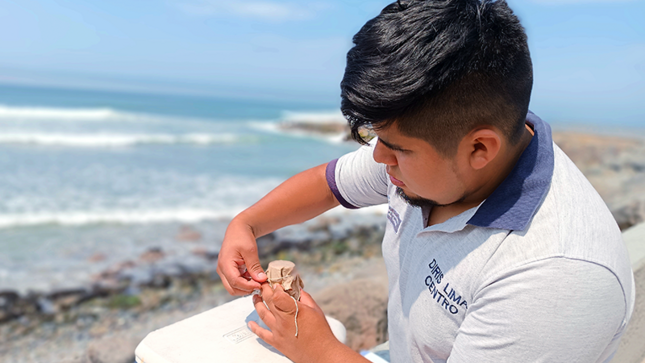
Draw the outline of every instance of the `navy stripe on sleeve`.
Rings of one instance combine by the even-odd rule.
[[[335,173],[338,160],[338,158],[329,162],[326,168],[326,180],[332,192],[341,205],[346,208],[351,209],[357,209],[359,208],[351,204],[344,199],[339,190],[336,181]]]

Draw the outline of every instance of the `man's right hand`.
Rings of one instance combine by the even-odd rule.
[[[241,213],[232,220],[227,229],[218,258],[217,271],[227,291],[233,295],[247,295],[256,289],[260,289],[261,283],[268,280],[259,262],[256,238],[265,235],[285,226],[304,222],[340,204],[328,186],[326,178],[326,164],[322,164],[293,176],[273,190],[259,201]]]
[[[226,290],[232,295],[249,295],[253,290],[261,288],[261,283],[266,281],[267,277],[260,264],[257,247],[256,238],[251,227],[243,222],[235,219],[228,226],[218,257],[217,268],[216,270],[219,275]]]

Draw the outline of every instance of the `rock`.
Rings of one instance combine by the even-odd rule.
[[[114,280],[119,281],[119,275],[123,273],[123,271],[136,267],[138,265],[134,261],[126,260],[113,265],[98,274],[93,276],[94,283],[99,283]]]
[[[149,287],[156,288],[165,288],[169,287],[171,283],[171,279],[168,275],[161,273],[156,273],[158,274],[154,274],[147,286]]]
[[[621,229],[625,229],[645,220],[645,201],[642,197],[645,193],[645,141],[636,138],[596,135],[568,132],[553,133],[554,140],[584,174],[601,196],[610,209]]]
[[[59,312],[59,310],[55,304],[50,300],[46,298],[42,297],[38,299],[38,309],[42,314],[47,315],[53,315]]]
[[[208,249],[203,247],[199,247],[194,249],[191,251],[195,256],[198,256],[208,260],[213,261],[217,259],[219,252],[217,251],[208,250]]]
[[[98,338],[103,336],[109,332],[111,327],[108,324],[104,323],[97,323],[99,324],[94,324],[89,330],[89,332],[88,332],[91,337]]]
[[[634,225],[641,223],[645,221],[645,199],[641,200],[635,200],[620,207],[612,209],[612,212],[621,230],[625,230]]]
[[[386,281],[377,281],[369,279],[359,279],[343,284],[337,285],[327,288],[316,294],[314,299],[326,314],[342,322],[347,330],[347,345],[357,351],[373,347],[388,340],[387,331],[387,304],[388,294]]]
[[[258,239],[258,251],[261,259],[279,252],[288,251],[300,251],[311,252],[322,247],[327,247],[342,246],[343,251],[349,248],[346,245],[349,239],[358,238],[360,246],[371,245],[380,245],[383,235],[382,220],[377,223],[357,224],[347,226],[335,217],[334,219],[327,219],[321,222],[315,220],[310,223],[284,228],[273,233]],[[356,247],[356,241],[351,243]]]
[[[79,289],[68,289],[58,290],[50,293],[46,295],[47,298],[53,300],[59,300],[59,299],[71,296],[82,296],[88,293],[85,289],[77,288]]]
[[[10,291],[0,291],[0,323],[13,319],[15,316],[15,312],[13,308],[16,303],[20,298],[17,292],[9,290]]]
[[[262,258],[266,257],[276,252],[279,247],[277,246],[279,243],[276,237],[276,233],[270,233],[260,237],[256,239],[257,244],[259,257]]]
[[[310,232],[329,231],[330,226],[340,223],[340,219],[337,217],[331,217],[321,216],[316,218],[314,223],[313,223],[306,228]]]
[[[71,358],[66,359],[60,362],[61,363],[91,363],[89,360],[89,359],[86,354],[81,354],[83,355],[78,355]]]
[[[0,292],[0,323],[6,322],[26,315],[34,315],[41,311],[41,310],[38,304],[38,300],[41,296],[34,293],[30,293],[26,296],[22,297],[15,291],[8,290]]]
[[[87,299],[88,295],[90,295],[90,292],[84,289],[66,289],[53,292],[45,296],[45,299],[51,301],[55,306],[55,311],[66,310],[70,308]]]
[[[91,363],[86,353],[82,353],[84,354],[79,354],[70,358],[65,359],[59,363]]]
[[[148,264],[157,262],[165,257],[165,253],[163,252],[161,248],[156,247],[152,247],[140,255],[139,258],[140,261]]]
[[[104,278],[99,277],[99,278],[95,280],[92,286],[92,293],[97,296],[107,296],[113,294],[121,293],[123,291],[129,286],[129,282],[125,281],[113,276],[108,277]]]
[[[154,276],[154,271],[148,266],[137,266],[139,267],[127,269],[123,271],[119,274],[119,278],[129,282],[128,287],[134,287],[143,285],[147,285],[153,280]]]
[[[342,141],[353,141],[349,126],[345,119],[341,117],[339,118],[333,117],[323,120],[323,119],[314,121],[303,119],[297,119],[285,120],[278,124],[278,128],[284,131],[288,132],[318,136],[342,136]],[[366,140],[371,140],[375,135],[372,131],[367,128],[361,128],[358,132],[361,137]]]
[[[13,304],[16,300],[18,300],[19,296],[17,292],[13,290],[7,290],[5,291],[0,291],[0,308]]]
[[[90,262],[99,262],[103,261],[107,259],[107,255],[103,254],[105,253],[95,253],[88,258],[87,260]]]
[[[112,266],[108,269],[105,271],[108,273],[117,273],[123,270],[135,267],[136,265],[135,261],[130,260],[126,260],[118,263]]]
[[[216,265],[210,261],[193,255],[189,255],[182,258],[178,263],[178,264],[182,270],[182,277],[198,276],[216,269]]]
[[[175,237],[176,241],[187,242],[196,242],[201,240],[202,238],[202,234],[197,231],[193,229],[188,226],[182,226],[179,232]]]
[[[87,353],[90,363],[131,363],[135,360],[134,351],[140,340],[138,339],[128,339],[124,337],[116,336],[95,340],[89,343]]]
[[[279,128],[286,131],[298,131],[307,133],[324,135],[344,133],[349,133],[349,127],[346,122],[339,122],[336,120],[332,119],[318,122],[296,121],[284,121],[278,125]]]
[[[165,291],[151,290],[144,290],[139,297],[141,302],[141,311],[148,311],[157,308],[161,305],[171,299]]]

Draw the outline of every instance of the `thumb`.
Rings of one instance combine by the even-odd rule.
[[[242,254],[242,258],[244,259],[247,270],[253,279],[254,280],[261,283],[266,281],[267,277],[262,268],[259,259],[257,252],[257,249],[250,251],[244,251]]]

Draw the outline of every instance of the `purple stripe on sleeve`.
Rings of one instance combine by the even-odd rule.
[[[326,180],[333,194],[343,207],[350,209],[358,209],[358,207],[354,206],[345,200],[342,196],[339,190],[336,182],[335,173],[337,163],[339,159],[336,159],[329,162],[326,168]]]

